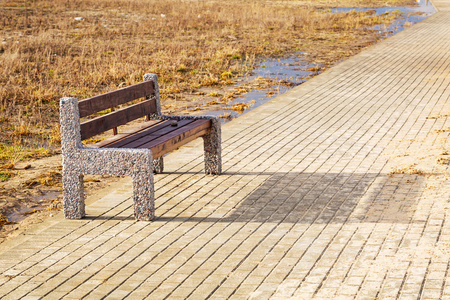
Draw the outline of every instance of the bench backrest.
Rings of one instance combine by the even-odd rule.
[[[81,139],[84,140],[113,128],[116,135],[117,127],[139,118],[157,113],[157,96],[155,92],[155,88],[154,81],[149,80],[111,92],[85,99],[78,102],[79,112],[80,118],[82,118],[111,108],[111,112],[102,116],[89,120],[80,124]],[[139,103],[131,105],[121,109],[114,111],[114,107],[130,102],[145,97],[145,100]]]

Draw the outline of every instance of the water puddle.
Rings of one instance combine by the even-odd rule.
[[[28,215],[33,214],[33,213],[42,209],[44,209],[40,206],[37,205],[32,207],[27,207],[19,209],[19,210],[9,214],[6,216],[8,220],[8,221],[17,223],[25,219]]]
[[[319,73],[314,71],[308,71],[308,69],[314,69],[321,65],[314,63],[309,63],[299,60],[298,53],[292,55],[287,58],[277,59],[266,59],[262,61],[258,67],[251,71],[251,75],[246,76],[245,82],[258,82],[258,80],[269,80],[280,84],[271,85],[271,88],[255,88],[241,96],[235,98],[227,104],[231,106],[242,103],[250,105],[243,113],[247,112],[267,102],[275,96],[285,93],[292,88],[305,82],[309,77]],[[222,119],[224,123],[243,114],[231,109],[229,110],[215,110],[206,112],[208,115],[221,116],[229,116]]]
[[[283,84],[274,85],[269,88],[253,89],[241,96],[235,98],[227,104],[231,107],[234,105],[242,103],[249,106],[244,112],[239,112],[232,110],[212,110],[205,113],[209,115],[222,116],[227,116],[222,119],[224,123],[245,113],[267,102],[274,97],[284,93],[294,87],[306,81],[312,76],[319,74],[321,65],[309,63],[302,59],[302,53],[295,53],[286,58],[278,59],[266,59],[262,61],[259,66],[252,71],[251,75],[245,78],[245,82],[251,82],[263,78],[268,78],[281,83],[290,83],[289,85]],[[337,8],[328,10],[331,13],[344,13],[352,11],[374,11],[378,15],[401,11],[401,15],[389,26],[383,25],[377,25],[367,29],[376,31],[375,33],[386,38],[399,32],[411,25],[421,21],[436,12],[434,7],[428,0],[418,0],[418,6],[394,7],[372,8]],[[236,88],[240,87],[237,84]]]
[[[49,192],[45,194],[34,198],[34,201],[39,203],[48,201],[53,199],[57,197],[60,193],[61,192],[57,191],[55,192]]]
[[[47,207],[41,204],[43,204],[57,197],[60,193],[61,192],[49,192],[45,194],[40,196],[38,196],[33,198],[33,202],[36,202],[36,204],[30,206],[22,207],[17,208],[15,211],[6,215],[7,219],[12,222],[16,222],[16,223],[21,221],[28,217],[29,215],[42,210],[46,208]]]
[[[375,15],[380,15],[389,13],[400,12],[401,16],[395,20],[392,24],[388,26],[382,25],[377,25],[368,29],[377,30],[381,34],[386,37],[391,36],[403,30],[407,27],[411,25],[419,22],[423,20],[436,12],[436,10],[429,0],[417,0],[417,6],[392,7],[372,8],[339,8],[331,9],[331,13],[343,13],[353,11],[359,12],[368,11],[375,11]]]

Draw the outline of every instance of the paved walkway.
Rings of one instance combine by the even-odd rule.
[[[204,176],[201,141],[196,141],[166,158],[166,173],[156,176],[157,218],[154,222],[135,222],[132,217],[131,182],[125,179],[116,190],[106,193],[87,207],[88,218],[81,220],[65,220],[58,214],[31,232],[2,245],[0,257],[0,294],[6,299],[62,298],[75,299],[123,298],[176,299],[240,299],[335,298],[382,299],[398,297],[408,299],[450,298],[450,282],[447,278],[450,267],[450,240],[448,178],[449,165],[443,149],[439,171],[433,165],[428,173],[418,170],[418,164],[402,169],[402,160],[448,141],[450,122],[450,0],[434,0],[435,4],[441,11],[428,19],[342,63],[330,70],[223,127],[223,156],[225,173],[220,176]]]

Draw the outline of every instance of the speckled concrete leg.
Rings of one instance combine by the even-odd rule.
[[[154,169],[154,173],[162,173],[164,168],[163,157],[158,158],[153,160]]]
[[[149,172],[138,172],[132,175],[133,181],[133,191],[134,211],[134,215],[137,220],[148,221],[152,220],[154,216],[154,187],[153,170],[149,170]]]
[[[213,124],[212,129],[210,134],[203,136],[204,144],[204,150],[205,172],[207,174],[217,175],[221,174],[222,163],[221,160],[221,131],[220,122],[217,118],[212,120]]]
[[[64,216],[69,219],[82,219],[85,215],[84,189],[83,175],[81,175],[74,173],[63,172],[63,206]]]

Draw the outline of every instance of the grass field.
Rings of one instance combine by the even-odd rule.
[[[144,73],[151,72],[159,75],[163,102],[196,94],[203,87],[213,87],[233,84],[235,79],[247,72],[263,57],[280,57],[289,53],[303,51],[307,60],[327,66],[354,54],[378,40],[372,31],[360,29],[376,24],[388,24],[397,14],[375,15],[371,12],[330,14],[326,8],[340,6],[374,6],[411,4],[411,1],[397,0],[369,1],[365,0],[281,1],[254,0],[250,1],[112,0],[34,0],[24,1],[0,0],[0,164],[4,170],[14,168],[14,163],[26,157],[38,157],[50,155],[49,146],[59,144],[58,113],[58,100],[64,96],[74,96],[80,99],[141,81]],[[7,180],[12,173],[0,170],[0,180]]]

